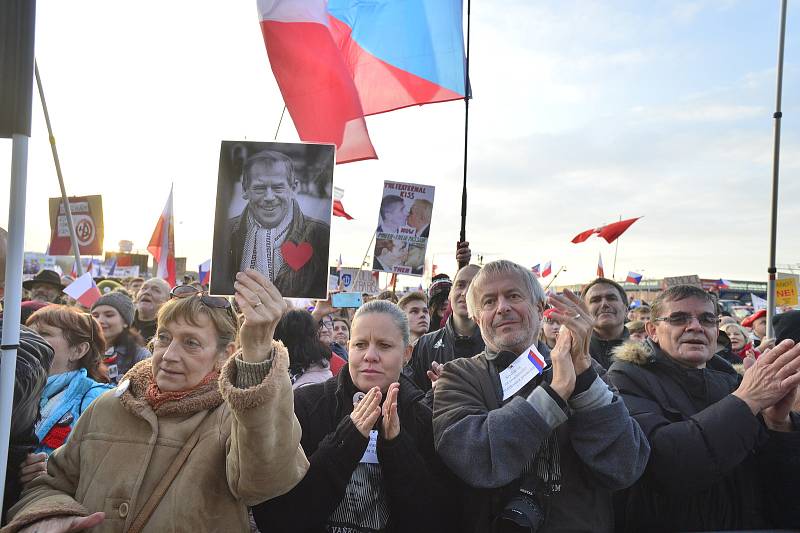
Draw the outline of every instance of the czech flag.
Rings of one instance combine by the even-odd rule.
[[[461,99],[465,96],[465,63],[462,21],[462,0],[416,0],[365,2],[361,0],[257,0],[261,28],[271,66],[287,108],[303,141],[335,143],[337,163],[377,158],[363,117],[411,106]]]
[[[715,282],[717,289],[725,289],[730,288],[730,281],[724,279],[720,279]]]
[[[156,276],[167,280],[171,287],[176,286],[176,269],[174,235],[173,202],[173,190],[171,189],[167,202],[158,221],[148,246],[148,252],[152,254],[157,265],[156,272]]]
[[[543,358],[534,348],[529,349],[528,358],[534,366],[540,373],[544,370],[545,362]]]
[[[209,259],[198,266],[198,274],[199,280],[198,280],[201,285],[205,285],[209,283],[210,279],[211,265],[211,260]]]
[[[642,276],[642,275],[632,271],[629,271],[628,275],[626,279],[627,282],[636,284],[637,285],[641,282]]]
[[[344,193],[343,189],[338,187],[334,187],[333,202],[333,215],[345,218],[352,221],[353,217],[346,212],[341,201]]]
[[[545,265],[542,271],[542,277],[545,278],[552,274],[552,270],[551,265],[551,261],[548,261]]]
[[[84,307],[89,308],[102,296],[94,281],[91,272],[86,272],[62,290],[64,293],[81,303]]]
[[[541,277],[540,268],[540,264],[537,264],[531,268],[532,273],[538,278]]]

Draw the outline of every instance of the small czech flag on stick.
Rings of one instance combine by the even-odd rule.
[[[91,272],[86,272],[65,288],[63,292],[83,305],[84,307],[89,308],[100,298],[101,294],[94,281]]]
[[[637,285],[640,284],[640,283],[642,279],[642,275],[632,271],[629,271],[626,281]]]

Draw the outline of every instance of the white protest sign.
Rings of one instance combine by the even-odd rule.
[[[431,224],[435,187],[427,185],[385,181],[379,216],[373,259],[373,270],[399,274],[422,276],[424,268],[424,261]]]
[[[503,391],[503,401],[509,398],[521,389],[535,377],[541,373],[546,363],[539,351],[534,343],[514,360],[507,368],[500,372],[500,378]]]

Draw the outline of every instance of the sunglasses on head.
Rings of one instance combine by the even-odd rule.
[[[173,288],[170,292],[170,297],[180,299],[193,297],[197,296],[206,307],[217,309],[226,309],[235,319],[231,303],[227,298],[208,295],[206,291],[202,291],[191,285],[180,285]]]

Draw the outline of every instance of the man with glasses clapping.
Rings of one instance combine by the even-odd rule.
[[[617,521],[618,531],[677,531],[800,528],[800,510],[796,496],[800,490],[800,415],[790,412],[800,384],[800,346],[787,339],[755,360],[748,356],[743,376],[715,353],[719,324],[713,296],[694,286],[675,286],[661,293],[652,304],[652,321],[645,326],[649,339],[644,343],[628,343],[616,349],[607,378],[619,390],[629,410],[647,436],[652,450],[645,474],[619,501]]]

